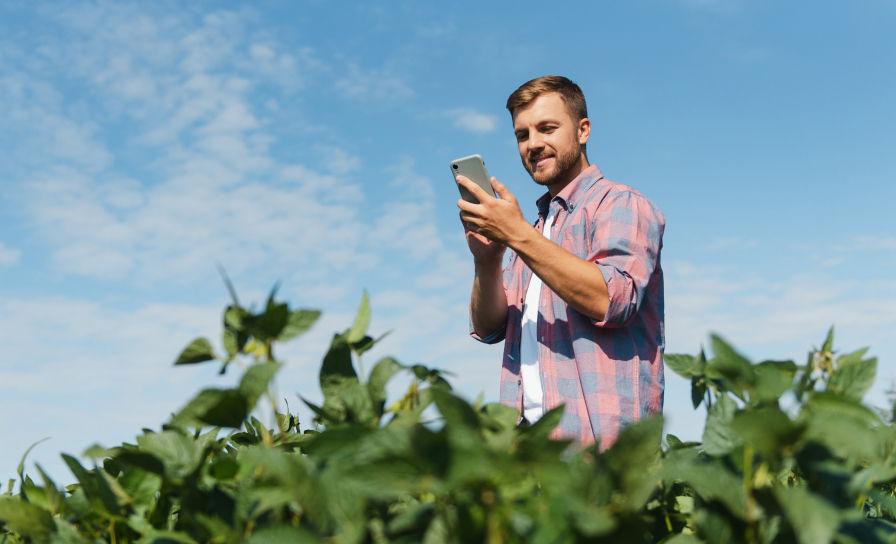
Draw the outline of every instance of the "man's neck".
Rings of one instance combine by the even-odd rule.
[[[561,175],[561,179],[556,182],[549,185],[548,190],[552,198],[558,194],[570,183],[577,178],[580,173],[590,166],[586,155],[583,152],[573,167]]]

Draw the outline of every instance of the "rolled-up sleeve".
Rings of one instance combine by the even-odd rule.
[[[588,259],[599,267],[607,285],[609,302],[604,320],[594,320],[593,325],[601,327],[622,327],[638,312],[645,295],[646,289],[657,263],[665,222],[663,215],[645,197],[631,190],[610,192],[594,213],[591,224],[592,251]]]

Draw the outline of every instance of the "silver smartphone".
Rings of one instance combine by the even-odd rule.
[[[496,199],[497,197],[490,183],[490,177],[485,167],[485,165],[480,155],[476,154],[452,160],[451,162],[452,179],[459,175],[463,175],[471,180],[484,190],[484,191]],[[458,185],[463,199],[472,203],[479,203],[478,199],[462,186]]]

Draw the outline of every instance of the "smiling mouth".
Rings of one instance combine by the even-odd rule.
[[[545,165],[547,161],[553,158],[553,156],[545,156],[543,157],[537,158],[532,160],[531,162],[534,168],[537,169],[540,167]]]

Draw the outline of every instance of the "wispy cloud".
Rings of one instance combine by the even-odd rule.
[[[674,260],[666,265],[666,302],[667,342],[670,352],[694,352],[711,331],[723,334],[758,356],[798,356],[805,349],[816,343],[830,325],[835,325],[846,334],[846,342],[859,342],[872,345],[878,353],[888,353],[888,359],[896,358],[887,339],[896,323],[896,314],[891,309],[896,303],[896,280],[851,279],[833,270],[822,268],[806,271],[786,273],[718,266],[708,266]]]
[[[21,256],[21,251],[18,249],[7,245],[0,241],[0,267],[12,266],[18,263]]]
[[[873,251],[892,252],[896,251],[896,236],[859,236],[852,239],[851,243],[845,245],[842,249],[856,251]]]
[[[452,125],[462,130],[474,133],[486,133],[494,131],[497,126],[497,118],[493,115],[484,113],[468,108],[456,108],[446,112],[445,117],[451,120]]]
[[[380,205],[359,182],[362,160],[335,137],[309,145],[303,160],[277,153],[277,119],[268,117],[272,102],[299,94],[323,68],[311,49],[290,50],[254,30],[251,13],[159,14],[140,4],[69,7],[47,16],[66,38],[41,37],[40,63],[29,63],[23,50],[2,49],[0,55],[16,59],[0,83],[6,91],[0,110],[22,136],[16,155],[41,158],[19,165],[13,193],[32,234],[45,245],[56,274],[67,279],[89,278],[99,285],[195,287],[197,274],[221,261],[239,285],[282,278],[285,286],[301,281],[301,303],[331,301],[336,308],[300,346],[280,353],[294,363],[283,374],[289,389],[313,398],[320,356],[332,331],[343,328],[352,318],[341,307],[365,285],[373,291],[377,328],[395,330],[381,350],[458,370],[472,394],[495,389],[498,357],[466,337],[466,298],[471,269],[462,244],[447,245],[436,225],[435,194],[431,182],[407,160],[370,187],[395,193]],[[141,426],[158,422],[210,376],[202,370],[168,371],[170,360],[194,334],[218,335],[219,308],[159,301],[121,305],[79,298],[17,297],[0,302],[0,328],[12,337],[0,377],[0,409],[9,411],[45,398],[60,399],[59,406],[44,405],[36,419],[7,423],[0,434],[15,437],[1,460],[0,470],[12,464],[32,440],[48,434],[57,437],[51,450],[79,451],[86,423],[104,429],[89,440],[120,441]],[[331,90],[350,99],[392,100],[414,95],[407,82],[384,69],[366,69],[355,63]],[[17,249],[0,246],[0,259],[11,259]],[[53,417],[63,401],[79,407]]]
[[[387,101],[394,102],[412,97],[415,93],[405,78],[385,68],[375,69],[362,67],[351,61],[345,68],[345,73],[335,81],[335,88],[347,97],[361,102],[374,101]]]
[[[679,0],[682,4],[691,9],[708,11],[725,12],[735,11],[741,7],[741,0]]]
[[[28,141],[30,156],[44,157],[43,163],[31,165],[19,197],[35,231],[49,246],[59,272],[104,279],[183,280],[193,271],[220,260],[236,275],[263,265],[280,271],[302,268],[312,280],[349,265],[364,265],[364,250],[357,244],[364,230],[358,209],[364,193],[351,178],[360,161],[337,146],[319,146],[327,172],[285,162],[271,154],[271,123],[260,114],[267,85],[297,88],[316,68],[313,52],[306,48],[290,54],[251,29],[251,13],[215,12],[194,20],[187,15],[155,14],[136,5],[112,5],[95,8],[80,6],[63,9],[55,22],[78,40],[47,40],[41,48],[43,61],[54,69],[37,69],[22,61],[4,85],[13,91],[4,102]],[[105,105],[104,126],[69,113],[86,108],[73,97],[95,94]],[[306,255],[318,256],[310,267]]]

